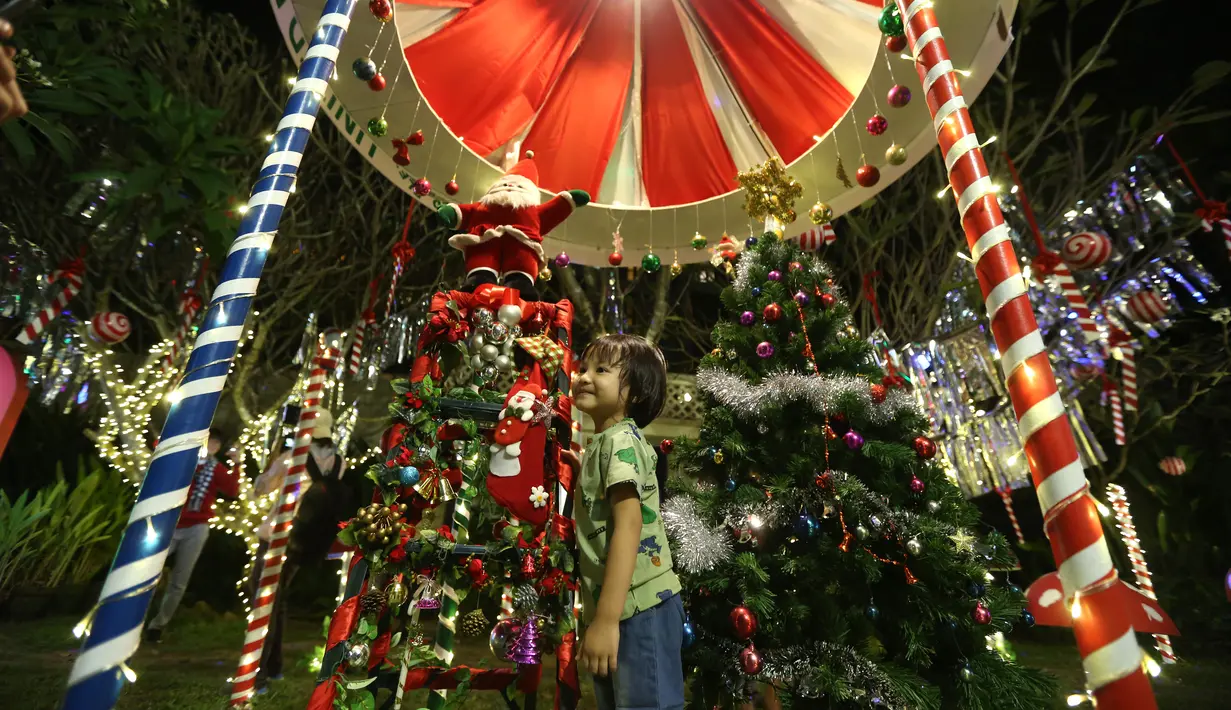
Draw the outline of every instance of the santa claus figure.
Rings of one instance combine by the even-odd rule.
[[[547,437],[546,417],[542,414],[550,411],[550,405],[545,401],[543,387],[537,382],[520,380],[510,391],[493,436],[487,481],[487,487],[494,500],[520,520],[538,526],[545,522],[549,513],[544,471],[544,455]]]
[[[534,285],[537,276],[547,263],[542,244],[543,236],[565,220],[576,208],[588,204],[590,197],[584,190],[563,191],[541,204],[541,193],[537,185],[538,175],[532,152],[527,151],[526,158],[520,161],[495,183],[477,203],[443,205],[438,212],[444,223],[460,232],[450,237],[448,244],[464,252],[467,278],[464,290],[472,291],[482,284],[502,284],[518,290],[525,301],[539,300]]]

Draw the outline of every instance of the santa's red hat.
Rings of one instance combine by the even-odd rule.
[[[533,160],[534,155],[533,151],[526,151],[526,157],[519,161],[511,168],[507,171],[506,175],[517,175],[526,178],[536,185],[539,183],[539,176],[537,168]]]

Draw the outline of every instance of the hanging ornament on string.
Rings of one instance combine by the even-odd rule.
[[[431,183],[427,178],[422,177],[412,181],[411,189],[414,194],[421,197],[426,196],[431,192],[432,187]]]
[[[571,258],[565,251],[561,251],[553,258],[554,265],[558,268],[564,268],[569,266],[571,262]]]
[[[616,267],[621,266],[623,259],[623,249],[624,251],[623,239],[618,228],[612,233],[612,250],[608,257],[608,262],[611,266]]]
[[[1179,476],[1185,473],[1187,469],[1185,462],[1182,458],[1175,456],[1169,456],[1161,459],[1158,465],[1160,470],[1170,476]]]
[[[378,73],[377,64],[369,57],[366,56],[355,59],[352,65],[352,71],[355,77],[362,81],[367,82],[374,78]]]
[[[904,25],[903,20],[895,3],[889,3],[883,9],[878,19],[878,26],[883,35],[890,37],[897,37],[904,36]]]
[[[886,150],[885,155],[886,160],[890,165],[897,166],[903,165],[907,160],[908,157],[907,150],[904,146],[894,143]]]
[[[661,267],[661,259],[651,251],[642,257],[641,265],[642,269],[648,273],[652,274],[658,272]]]
[[[832,207],[824,202],[818,201],[809,209],[809,217],[813,224],[820,225],[831,223],[834,215]]]
[[[898,108],[902,108],[909,104],[912,98],[912,93],[910,89],[904,85],[898,84],[894,84],[889,90],[887,94],[887,101],[891,107]]]
[[[395,154],[393,157],[393,162],[400,167],[404,167],[408,166],[410,162],[409,151],[409,145],[405,140],[396,138],[392,140],[392,144],[395,150]]]
[[[697,231],[692,238],[690,243],[694,250],[700,250],[705,248],[709,240],[698,231]],[[728,236],[724,231],[723,238]]]
[[[369,120],[367,125],[368,133],[373,136],[379,138],[387,135],[388,129],[388,123],[383,115],[379,117],[375,117]]]
[[[860,156],[865,162],[857,169],[856,176],[856,180],[861,187],[870,188],[879,183],[880,175],[879,169],[873,165],[866,163],[866,157]]]
[[[893,36],[887,37],[884,44],[886,50],[892,53],[901,53],[906,49],[907,43],[906,39],[904,35]]]
[[[675,251],[673,258],[673,262],[669,268],[669,272],[672,278],[679,277],[682,273],[682,267],[678,260],[678,251]]]
[[[391,0],[370,0],[369,7],[370,13],[383,23],[391,21],[393,17],[393,6]]]
[[[456,180],[456,174],[445,184],[445,191],[448,195],[453,196],[457,195],[460,191],[460,187]]]
[[[1080,232],[1065,239],[1060,255],[1064,262],[1074,269],[1080,270],[1087,269],[1092,269],[1105,264],[1112,252],[1111,240],[1105,235],[1093,232]]]
[[[124,341],[131,334],[131,325],[129,319],[124,314],[113,312],[98,312],[91,317],[88,328],[89,334],[96,342],[107,345],[117,344]]]
[[[386,80],[383,74],[378,71],[367,83],[370,89],[375,92],[379,92],[384,90],[387,84]]]
[[[1165,318],[1168,312],[1168,306],[1157,293],[1151,290],[1146,290],[1136,293],[1127,300],[1126,308],[1131,318],[1141,323],[1154,324]]]
[[[865,126],[868,133],[874,136],[879,136],[885,133],[888,128],[888,121],[884,115],[877,113],[867,119]]]

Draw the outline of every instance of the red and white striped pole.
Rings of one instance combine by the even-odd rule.
[[[312,439],[312,433],[318,414],[325,382],[329,372],[333,370],[337,355],[335,347],[321,345],[309,378],[297,426],[297,432],[291,461],[278,502],[268,550],[264,558],[256,597],[253,601],[240,660],[233,682],[230,706],[244,705],[253,696],[256,677],[279,583],[287,545],[296,510],[302,482],[307,478],[306,463]]]
[[[1110,484],[1107,489],[1107,498],[1112,505],[1115,518],[1130,559],[1139,589],[1150,599],[1156,599],[1151,577],[1129,508],[1124,487],[1117,484]],[[1175,663],[1176,659],[1168,634],[1154,634],[1157,648],[1165,663]]]
[[[1100,336],[1089,305],[1074,278],[1067,264],[1060,262],[1054,268],[1054,273],[1065,297],[1073,311],[1077,314],[1077,322],[1087,343],[1099,341]]]
[[[15,339],[20,343],[27,346],[36,341],[49,324],[63,311],[83,286],[84,266],[80,260],[74,260],[52,273],[49,280],[53,283],[62,278],[68,282],[49,304],[33,315]]]
[[[1071,596],[1075,635],[1089,684],[1101,707],[1132,710],[1157,708],[1149,681],[1142,671],[1142,654],[1130,622],[1116,611],[1108,592],[1118,579],[1066,414],[1012,245],[964,98],[930,0],[896,0],[935,127],[988,312],[1027,457],[1044,514],[1045,526],[1066,594]]]
[[[167,367],[173,366],[179,356],[180,351],[189,335],[202,304],[199,296],[192,292],[185,292],[181,298],[178,314],[179,322],[172,339],[171,348],[165,361]]]
[[[1013,506],[1011,489],[1007,486],[1001,486],[996,489],[1001,499],[1014,531],[1016,539],[1019,545],[1024,545],[1026,542]]]

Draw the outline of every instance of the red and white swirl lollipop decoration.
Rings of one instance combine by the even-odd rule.
[[[1175,456],[1168,456],[1159,461],[1159,467],[1164,473],[1170,476],[1178,476],[1186,473],[1186,464],[1182,458]]]
[[[104,311],[93,315],[89,323],[88,330],[90,337],[99,343],[108,345],[120,343],[126,339],[131,333],[131,325],[129,319],[122,313]]]
[[[1061,253],[1062,260],[1076,270],[1095,268],[1105,263],[1111,254],[1112,248],[1110,240],[1106,235],[1092,232],[1080,232],[1065,239]]]
[[[1126,306],[1129,314],[1135,321],[1148,324],[1153,324],[1163,319],[1168,313],[1168,306],[1157,293],[1149,290],[1136,293],[1128,299]]]
[[[1126,613],[1121,602],[1125,589],[1118,578],[1066,413],[1012,244],[970,115],[931,0],[895,0],[901,16],[956,201],[1001,359],[1008,390],[1044,517],[1044,525],[1059,571],[1048,598],[1053,608],[1072,623],[1088,684],[1100,706],[1125,710],[1151,710],[1157,707],[1148,678],[1142,672],[1142,653],[1134,634],[1139,620]]]

